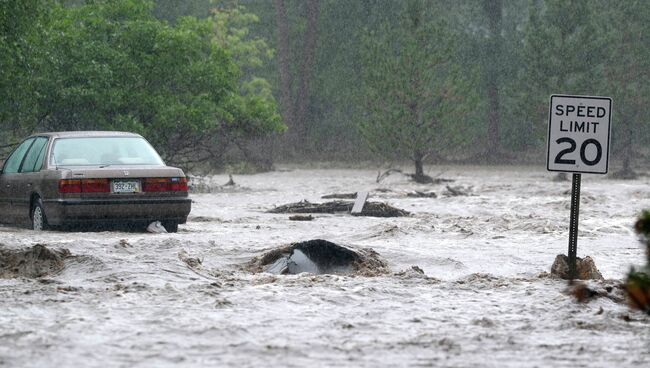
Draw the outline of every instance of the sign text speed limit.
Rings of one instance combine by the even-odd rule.
[[[550,103],[547,160],[547,170],[553,171],[606,174],[608,170],[611,113],[612,99],[607,97],[552,95]]]

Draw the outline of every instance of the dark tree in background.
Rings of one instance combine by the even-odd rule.
[[[603,24],[607,25],[607,43],[613,47],[607,48],[607,58],[604,67],[604,73],[606,81],[606,91],[613,96],[613,146],[622,159],[622,169],[614,174],[621,178],[635,178],[636,174],[632,169],[632,158],[641,156],[637,149],[642,144],[648,145],[650,141],[650,106],[647,101],[650,94],[650,6],[647,1],[634,1],[610,3],[611,9],[602,20]]]
[[[472,80],[464,77],[455,61],[456,40],[442,20],[430,15],[440,8],[431,6],[431,2],[419,0],[403,1],[403,8],[392,23],[388,18],[378,32],[368,32],[363,47],[363,78],[365,118],[359,123],[362,135],[373,151],[387,158],[411,160],[415,166],[414,179],[419,182],[426,182],[431,180],[423,171],[424,160],[431,155],[442,155],[448,150],[456,148],[463,143],[458,139],[468,137],[467,131],[463,131],[465,111],[473,109],[475,103]]]
[[[289,38],[289,27],[286,9],[284,0],[275,0],[276,17],[278,32],[278,69],[280,77],[281,100],[283,115],[289,128],[288,134],[290,138],[290,144],[304,144],[305,130],[308,106],[310,102],[312,73],[314,67],[320,7],[320,0],[314,0],[304,1],[307,24],[304,33],[304,44],[300,49],[301,61],[296,77],[292,78],[290,59],[291,52]]]
[[[488,121],[487,140],[488,152],[488,158],[492,160],[496,160],[501,150],[499,141],[501,121],[501,110],[500,85],[502,77],[503,64],[502,55],[503,42],[502,37],[502,0],[483,0],[483,6],[489,28],[488,40],[485,45],[486,51],[486,66],[484,76],[487,91]]]
[[[392,88],[387,81],[406,80],[405,68],[370,79],[371,72],[400,62],[389,42],[408,44],[417,38],[400,20],[410,1],[382,0],[155,0],[151,1],[121,0],[0,0],[0,128],[0,148],[8,149],[22,136],[39,129],[95,128],[136,130],[150,136],[169,159],[183,162],[190,158],[215,167],[239,160],[254,161],[254,167],[270,168],[272,159],[299,160],[377,161],[380,147],[395,147],[381,152],[382,159],[421,161],[421,165],[438,162],[530,163],[544,161],[549,96],[555,93],[612,96],[612,172],[621,164],[623,177],[634,177],[634,166],[647,166],[650,154],[649,65],[649,8],[647,0],[485,0],[423,1],[422,25],[446,23],[445,32],[428,34],[429,41],[449,48],[445,61],[449,67],[436,67],[432,72],[450,71],[446,83],[431,83],[427,73],[410,75],[419,79],[421,98],[415,111],[434,110],[428,99],[445,89],[446,108],[435,115],[438,121],[433,138],[424,140],[426,129],[416,134],[417,150],[395,144],[394,126],[414,109],[388,99],[384,110],[368,108],[378,90]],[[371,119],[381,133],[369,140]],[[371,44],[386,48],[369,59]],[[415,83],[406,83],[399,87],[405,95]],[[407,67],[420,63],[416,57]]]
[[[19,136],[31,132],[35,121],[39,120],[36,102],[36,96],[33,91],[34,85],[38,79],[41,65],[47,56],[40,35],[46,31],[46,25],[50,10],[45,0],[25,0],[23,1],[0,1],[0,128],[2,132],[0,136],[0,153],[9,149],[17,142],[14,136]]]
[[[556,93],[578,95],[607,95],[604,86],[604,70],[606,51],[604,33],[600,26],[595,6],[588,0],[547,0],[532,3],[525,31],[523,49],[525,69],[519,87],[521,94],[518,101],[520,111],[536,123],[531,138],[537,139],[539,147],[545,145],[548,117],[549,96]]]

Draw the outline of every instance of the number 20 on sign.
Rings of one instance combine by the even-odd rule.
[[[548,171],[554,171],[580,173],[607,174],[608,169],[611,113],[612,99],[607,97],[552,95],[550,104],[548,136],[547,167]]]

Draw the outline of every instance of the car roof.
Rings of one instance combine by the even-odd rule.
[[[128,132],[114,131],[65,131],[63,132],[51,132],[39,133],[31,135],[31,137],[38,136],[45,136],[57,138],[72,138],[95,137],[141,137],[141,135],[133,133]]]

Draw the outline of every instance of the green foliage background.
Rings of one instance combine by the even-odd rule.
[[[186,167],[196,163],[205,162],[218,166],[223,155],[230,145],[241,140],[253,139],[284,130],[269,84],[263,78],[251,76],[249,72],[272,53],[262,41],[247,38],[246,26],[256,20],[255,16],[238,9],[201,19],[189,16],[176,18],[173,25],[153,17],[154,2],[130,0],[87,1],[82,5],[65,6],[56,2],[32,1],[30,7],[10,7],[15,2],[3,2],[3,15],[14,16],[21,10],[27,19],[33,11],[48,10],[37,25],[17,25],[4,32],[2,47],[12,49],[10,35],[15,38],[15,55],[3,59],[3,92],[9,95],[7,107],[3,106],[2,116],[16,132],[15,136],[38,130],[123,130],[141,133],[150,140],[168,162]],[[15,110],[22,114],[14,118]],[[28,49],[22,52],[21,44]],[[17,64],[23,58],[24,65]]]
[[[473,159],[490,151],[488,115],[498,116],[498,162],[543,161],[549,95],[556,93],[611,96],[613,100],[612,139],[614,165],[647,165],[650,145],[650,112],[648,107],[650,79],[650,3],[646,0],[518,0],[493,2],[489,0],[417,1],[423,9],[421,30],[410,29],[400,19],[415,2],[396,0],[185,0],[138,1],[134,0],[0,0],[0,146],[5,152],[23,136],[38,130],[102,129],[132,130],[146,135],[170,162],[186,166],[197,164],[218,167],[224,165],[234,148],[244,153],[238,159],[265,161],[266,168],[274,160],[409,160],[416,150],[429,155],[430,162]],[[283,95],[297,96],[299,81],[310,79],[302,137],[281,134],[288,128],[279,113]],[[277,5],[283,3],[286,9],[289,42],[288,69],[294,80],[289,94],[282,94],[279,74]],[[309,4],[318,3],[314,64],[309,75],[301,75]],[[428,106],[444,90],[443,104],[420,110],[427,121],[434,117],[439,121],[434,131],[426,128],[393,98],[396,93],[408,94],[422,106]],[[499,23],[488,10],[489,5],[499,4]],[[421,89],[415,93],[408,78],[421,80]],[[491,91],[498,91],[497,99],[487,97]]]

